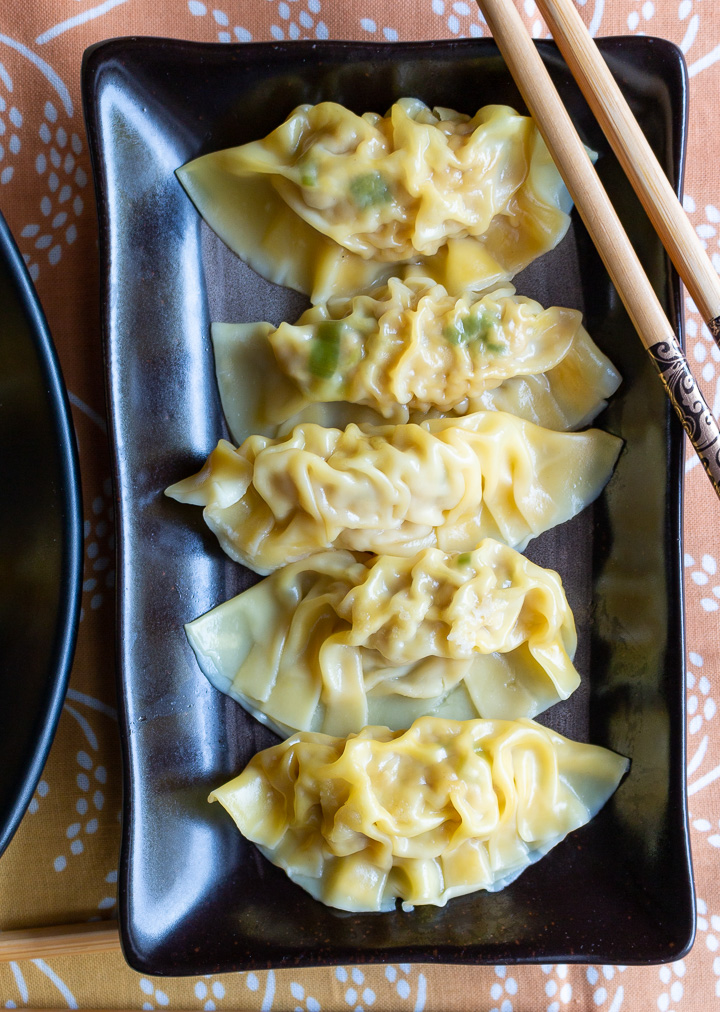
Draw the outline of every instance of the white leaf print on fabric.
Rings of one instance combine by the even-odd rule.
[[[22,126],[23,120],[22,113],[12,101],[11,94],[6,98],[0,93],[0,158],[0,187],[8,184],[14,177],[16,166],[17,156],[21,148],[21,141],[17,131]],[[6,70],[0,79],[9,93],[13,91],[13,82]]]
[[[43,59],[24,44],[3,34],[0,34],[0,45],[4,45],[17,52],[35,66],[47,80],[55,90],[68,116],[73,117],[74,107],[68,88],[54,69]]]
[[[36,813],[40,807],[41,800],[48,795],[50,788],[48,783],[45,779],[41,779],[38,784],[34,794],[28,806],[28,811],[31,815]]]
[[[618,1012],[622,1004],[625,994],[625,988],[615,980],[616,975],[625,972],[626,966],[601,965],[588,967],[585,973],[586,979],[592,990],[593,1005],[605,1012]]]
[[[269,28],[271,36],[275,41],[309,39],[329,39],[329,31],[324,21],[316,19],[321,10],[320,0],[307,0],[305,8],[293,3],[292,7],[284,0],[279,0],[276,10],[277,22],[272,23]],[[188,11],[193,17],[202,18],[208,17],[214,24],[213,28],[218,42],[223,43],[252,41],[253,37],[250,31],[243,25],[231,25],[230,14],[219,8],[210,9],[200,0],[187,0]]]
[[[716,954],[720,948],[720,915],[710,914],[707,903],[703,898],[697,897],[697,928],[698,936],[696,947],[698,949],[700,941],[704,937],[705,947],[713,957],[712,968],[715,978],[714,995],[720,998],[720,958]]]
[[[104,0],[104,2],[95,7],[87,9],[62,21],[39,35],[34,42],[39,45],[43,45],[53,40],[58,36],[91,20],[101,17],[112,9],[129,1],[127,0]]]
[[[293,981],[290,985],[290,990],[293,997],[297,1002],[301,1003],[296,1006],[294,1012],[320,1012],[321,1008],[320,1002],[314,997],[306,993],[304,988],[300,983]]]
[[[540,968],[547,977],[544,986],[545,995],[550,1001],[546,1008],[546,1012],[557,1012],[561,1007],[571,1001],[573,997],[573,989],[568,977],[568,966],[564,964],[545,964]],[[503,1003],[497,1012],[506,1012]]]
[[[490,999],[496,1003],[491,1012],[512,1012],[513,1008],[512,998],[517,995],[518,989],[517,979],[512,974],[508,974],[508,967],[504,966],[496,966],[493,971],[497,979],[490,985]]]
[[[154,984],[147,978],[141,977],[139,981],[139,986],[144,995],[156,1002],[158,1007],[164,1008],[169,1005],[170,1000],[167,994],[161,988],[155,988]],[[150,1000],[145,1000],[142,1005],[142,1009],[148,1012],[156,1007]]]
[[[413,1008],[415,1012],[424,1012],[427,995],[427,982],[423,973],[419,972],[409,964],[397,964],[385,966],[385,979],[393,986],[396,993],[404,1002],[408,1001],[408,1006],[403,1005],[402,1008]],[[409,1001],[413,993],[413,986],[412,974],[416,974],[414,1006]],[[346,976],[342,977],[336,972],[339,981],[346,980]],[[340,967],[336,969],[346,974],[345,968]]]
[[[77,222],[85,208],[85,201],[80,192],[88,185],[88,175],[77,159],[84,154],[84,143],[77,131],[70,131],[59,121],[60,115],[54,103],[48,100],[45,104],[38,134],[45,148],[37,154],[35,161],[35,172],[42,177],[47,190],[40,202],[38,219],[26,225],[21,232],[22,238],[34,238],[34,250],[46,251],[47,261],[52,267],[62,259],[62,245],[70,246],[76,241],[78,234]],[[35,280],[39,273],[39,263],[35,262],[28,267]]]
[[[211,16],[217,27],[217,42],[228,43],[233,41],[244,42],[252,41],[252,34],[247,28],[241,25],[232,26],[232,34],[227,30],[230,26],[230,18],[225,12],[219,9],[213,9]],[[188,11],[195,17],[205,17],[209,13],[206,5],[198,0],[188,0]]]
[[[712,847],[717,849],[720,848],[720,820],[718,820],[716,829],[708,819],[700,818],[694,819],[691,814],[691,826],[696,833],[703,834],[705,841]]]
[[[445,0],[432,0],[430,7],[433,14],[442,19],[443,26],[448,35],[460,38],[479,38],[490,34],[482,14],[475,3],[461,2],[445,2]]]
[[[21,969],[17,962],[11,961],[10,966],[22,1003],[27,1006],[29,999],[29,990]],[[5,1006],[7,1008],[16,1008],[16,1003],[8,999]]]
[[[225,996],[226,992],[224,984],[218,980],[212,981],[210,974],[204,979],[197,981],[194,987],[194,994],[197,999],[202,1002],[202,1009],[206,1012],[216,1012],[217,1007],[216,1002],[221,1001]]]
[[[679,961],[660,967],[659,972],[659,977],[664,989],[657,998],[657,1006],[660,1012],[669,1012],[671,1005],[675,1006],[682,1000],[684,993],[684,986],[682,980],[686,972],[686,968],[684,960]]]
[[[0,87],[0,188],[25,176],[28,171],[29,146],[26,152],[21,134],[32,136],[36,128],[43,147],[36,155],[34,163],[35,172],[42,178],[43,195],[39,203],[37,215],[23,226],[19,235],[20,248],[32,280],[37,281],[43,264],[54,266],[62,259],[63,248],[72,245],[78,237],[77,221],[85,210],[85,202],[80,193],[88,185],[88,174],[79,162],[84,154],[83,130],[73,130],[71,121],[74,115],[74,108],[68,94],[65,102],[63,92],[56,87],[61,99],[60,106],[48,98],[42,110],[21,108],[22,101],[19,95],[15,96],[15,84],[8,70],[4,67],[0,79],[5,90]]]
[[[83,585],[83,602],[79,619],[84,620],[86,606],[94,611],[100,608],[105,602],[109,592],[113,592],[115,580],[114,557],[115,540],[114,527],[114,511],[112,501],[112,487],[110,479],[105,478],[102,494],[95,496],[85,517],[83,534],[85,543]],[[111,593],[108,598],[112,604],[113,597]]]
[[[716,780],[720,775],[720,766],[705,770],[709,740],[708,725],[716,717],[717,707],[712,694],[712,683],[703,671],[704,657],[695,650],[688,653],[686,678],[688,730],[688,760],[687,765],[688,795],[692,796]],[[694,583],[704,589],[704,585],[716,577],[716,563],[714,557],[704,554],[699,567],[691,555],[685,555],[685,568],[691,570],[690,577]],[[704,736],[696,738],[702,730]],[[694,829],[699,827],[693,821]]]
[[[694,560],[690,563],[691,569],[690,578],[695,585],[700,588],[702,595],[700,599],[700,605],[705,612],[713,612],[720,609],[720,577],[717,573],[717,562],[713,555],[704,554],[699,566],[695,565]]]
[[[702,657],[692,650],[688,656],[686,681],[688,694],[687,699],[688,731],[691,736],[697,734],[702,730],[706,730],[706,724],[716,716],[717,707],[714,699],[711,694],[712,686],[708,676],[695,669],[701,669],[703,664]],[[688,774],[695,772],[688,766]]]
[[[711,66],[720,59],[720,45],[718,45],[704,56],[692,63],[688,68],[688,73],[689,77],[693,77]]]
[[[78,1004],[71,991],[58,974],[42,959],[33,959],[31,962],[48,978],[61,994],[70,1009],[78,1009]]]

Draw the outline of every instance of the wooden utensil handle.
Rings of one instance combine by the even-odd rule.
[[[106,920],[102,921],[0,932],[0,961],[4,961],[84,954],[102,951],[118,950],[121,945],[116,921]]]
[[[536,0],[538,9],[548,25],[555,41],[638,196],[667,252],[716,340],[720,337],[720,328],[713,330],[712,322],[720,322],[720,280],[700,240],[619,87],[584,23],[572,0]]]
[[[693,378],[682,348],[626,233],[542,60],[512,0],[478,0],[478,5],[562,176],[591,237],[642,341],[656,366],[674,407],[717,493],[720,498],[720,466],[714,449],[718,444],[718,428]]]
[[[694,448],[719,497],[720,495],[720,429],[693,376],[684,355],[677,355],[675,347],[667,342],[662,341],[648,348],[673,405]]]

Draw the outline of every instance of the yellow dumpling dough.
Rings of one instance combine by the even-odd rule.
[[[237,170],[269,175],[286,203],[311,226],[365,259],[393,262],[409,260],[414,254],[433,255],[451,237],[481,236],[525,179],[528,169],[527,148],[536,131],[532,120],[505,106],[486,106],[471,119],[448,110],[433,113],[423,104],[410,98],[397,101],[384,118],[372,112],[359,116],[335,102],[300,106],[266,138],[235,149]]]
[[[319,401],[343,400],[370,406],[387,419],[406,421],[407,417],[397,418],[397,408],[425,413],[434,408],[446,413],[495,387],[509,376],[544,372],[554,367],[567,355],[582,318],[577,311],[555,307],[545,310],[531,299],[515,296],[512,287],[497,290],[480,298],[469,293],[459,298],[449,296],[442,286],[429,284],[425,279],[403,281],[391,278],[383,291],[308,309],[294,325],[283,323],[268,338],[279,365],[309,399]]]
[[[416,421],[427,415],[459,415],[497,407],[551,428],[573,428],[586,424],[602,409],[619,384],[620,376],[582,327],[580,312],[560,307],[544,308],[532,299],[516,295],[510,284],[483,295],[450,296],[444,288],[421,276],[404,280],[394,278],[371,294],[334,299],[305,311],[295,324],[213,324],[212,333],[217,375],[225,415],[234,438],[239,442],[252,432],[276,436],[278,427],[290,419],[324,421],[314,406],[322,404],[332,424],[345,415],[345,423],[372,419],[357,417],[356,405],[372,410],[377,422],[383,418],[398,422]],[[346,402],[343,408],[329,408],[337,402]]]
[[[509,278],[560,241],[569,226],[570,198],[532,120],[505,106],[486,106],[471,117],[446,109],[431,110],[417,99],[403,98],[384,116],[369,112],[359,116],[334,102],[300,106],[264,139],[203,156],[178,169],[178,177],[205,220],[231,248],[265,278],[310,294],[313,301],[355,293],[398,273],[400,265],[423,263],[428,274],[454,292],[484,288]]]
[[[204,506],[204,518],[229,556],[262,574],[329,548],[409,556],[423,548],[436,546],[445,551],[469,551],[484,537],[493,537],[513,547],[524,547],[531,538],[577,514],[600,493],[611,474],[623,441],[598,429],[576,434],[550,431],[505,413],[484,411],[458,418],[434,419],[417,424],[376,426],[351,424],[343,430],[307,423],[296,426],[287,438],[248,437],[238,450],[222,439],[199,473],[168,488],[165,493],[180,501]]]
[[[517,551],[487,538],[473,552],[447,554],[434,547],[409,558],[384,555],[366,558],[343,551],[320,553],[286,567],[185,626],[199,664],[210,681],[283,736],[300,729],[343,735],[374,723],[402,729],[420,715],[439,714],[457,719],[481,717],[531,717],[571,694],[580,682],[572,661],[576,645],[575,624],[558,575],[532,563]]]
[[[345,911],[393,910],[397,898],[411,904],[445,905],[449,899],[481,889],[495,891],[504,887],[569,833],[588,822],[615,791],[629,764],[626,759],[604,748],[575,742],[531,721],[474,720],[459,721],[423,716],[405,732],[370,726],[346,739],[304,732],[256,755],[240,776],[212,792],[209,799],[221,801],[245,837],[258,845],[263,854],[316,899]]]

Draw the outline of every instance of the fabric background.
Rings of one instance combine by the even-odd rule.
[[[444,0],[217,0],[218,6],[195,0],[7,0],[0,8],[0,203],[36,283],[55,340],[70,393],[81,458],[85,520],[83,608],[71,685],[50,756],[29,810],[0,864],[0,930],[114,917],[120,825],[121,785],[113,667],[113,519],[99,329],[96,220],[79,93],[81,55],[87,46],[107,37],[135,34],[172,36],[223,43],[281,39],[401,40],[482,36],[488,33],[473,3]],[[685,556],[687,629],[688,779],[699,916],[697,942],[687,958],[674,964],[645,968],[604,966],[456,967],[396,965],[283,971],[153,980],[127,968],[120,953],[0,964],[0,1001],[2,1006],[294,1010],[298,1012],[477,1009],[499,1011],[580,1009],[696,1012],[716,1006],[720,995],[720,723],[715,702],[719,694],[720,510],[702,470],[691,455],[686,464]],[[644,33],[673,39],[685,52],[690,74],[690,127],[685,207],[720,272],[720,169],[716,166],[720,129],[720,6],[708,0],[575,0],[594,35]],[[716,416],[720,410],[720,354],[692,304],[687,302],[688,355]],[[547,35],[532,0],[517,0],[535,37]]]

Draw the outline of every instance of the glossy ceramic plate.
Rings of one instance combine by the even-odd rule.
[[[5,850],[30,801],[49,751],[65,694],[75,644],[82,573],[82,548],[80,486],[75,437],[60,369],[47,325],[27,270],[4,219],[0,216],[0,451],[3,477],[0,499],[0,759],[0,855]]]
[[[104,324],[119,514],[119,669],[126,788],[120,886],[120,918],[125,955],[134,969],[157,974],[198,974],[260,967],[370,961],[503,962],[581,960],[622,964],[676,959],[692,944],[694,912],[684,790],[684,699],[680,513],[683,438],[651,366],[581,225],[517,280],[521,293],[583,309],[589,331],[620,368],[626,381],[599,423],[625,440],[625,450],[605,494],[581,516],[531,543],[533,558],[560,571],[579,625],[582,689],[544,717],[561,732],[606,746],[633,759],[631,773],[603,812],[502,892],[456,898],[445,907],[369,916],[339,913],[314,901],[243,839],[220,806],[207,805],[208,791],[236,774],[255,751],[278,740],[202,677],[181,626],[257,579],[224,556],[197,511],[166,499],[163,488],[196,469],[225,430],[215,384],[209,322],[292,319],[305,304],[300,296],[262,281],[234,256],[201,221],[173,175],[175,168],[202,153],[263,136],[301,102],[335,99],[358,111],[383,110],[405,93],[470,113],[490,101],[523,104],[491,41],[371,45],[335,42],[214,46],[144,38],[115,40],[95,47],[85,57],[83,87],[98,193],[104,280]],[[605,39],[601,47],[675,187],[681,184],[687,78],[679,50],[657,39]],[[552,44],[540,47],[585,140],[600,153],[599,170],[666,308],[680,331],[679,288],[657,239]]]

